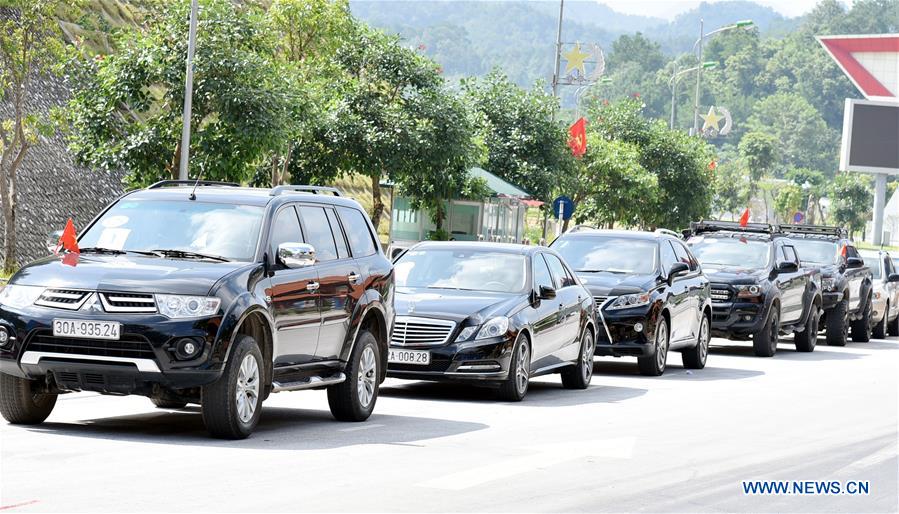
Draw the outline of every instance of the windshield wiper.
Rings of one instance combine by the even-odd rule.
[[[592,273],[596,273],[605,272],[619,274],[628,273],[625,271],[620,270],[604,269],[579,269],[575,272]]]
[[[122,255],[132,253],[141,255],[156,256],[160,256],[154,252],[131,250],[126,250],[98,247],[87,247],[85,248],[80,248],[80,253],[90,253],[114,255]]]
[[[157,249],[150,251],[154,254],[170,257],[194,259],[207,259],[222,262],[230,262],[230,259],[221,256],[213,255],[181,250],[167,249]]]

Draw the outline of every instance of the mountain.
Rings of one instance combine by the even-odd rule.
[[[626,14],[617,12],[610,7],[595,0],[569,0],[565,2],[564,11],[565,21],[569,20],[597,26],[616,33],[646,32],[647,29],[666,23],[663,18]],[[559,2],[548,0],[529,2],[534,9],[557,18],[559,10]]]

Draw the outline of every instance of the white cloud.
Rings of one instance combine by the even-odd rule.
[[[622,13],[673,19],[678,14],[700,6],[701,1],[697,0],[596,0]],[[808,12],[817,4],[819,0],[755,0],[757,3],[768,6],[783,15],[789,17],[794,17],[802,15]],[[845,4],[850,5],[853,0],[842,0]],[[722,0],[705,0],[712,3]]]

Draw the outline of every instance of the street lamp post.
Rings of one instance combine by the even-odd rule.
[[[704,33],[704,20],[700,18],[700,28],[699,37],[692,47],[695,54],[698,45],[698,62],[702,63],[703,53],[703,45],[704,39],[718,33],[737,28],[744,28],[752,26],[754,22],[751,20],[743,20],[727,26],[719,28],[708,33]],[[699,105],[701,86],[702,69],[698,69],[697,74],[694,103],[694,124],[690,135],[697,135],[699,132]]]
[[[676,107],[677,85],[681,76],[694,71],[698,71],[702,69],[713,69],[718,66],[716,61],[707,61],[698,66],[678,71],[677,64],[675,61],[675,72],[669,80],[668,84],[672,95],[670,121],[670,128],[673,129],[674,127],[676,115]]]
[[[182,124],[182,137],[180,151],[179,174],[179,180],[188,180],[188,173],[190,134],[191,129],[190,124],[192,113],[193,60],[195,51],[198,9],[198,0],[192,0],[189,26],[188,43],[188,50],[186,66],[185,87],[185,93],[183,107]]]

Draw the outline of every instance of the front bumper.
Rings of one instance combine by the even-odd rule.
[[[629,309],[613,310],[601,309],[597,311],[597,317],[600,324],[595,347],[595,355],[620,357],[625,356],[634,356],[639,357],[653,355],[655,351],[653,342],[656,320],[650,314],[649,306]],[[641,330],[637,330],[639,326]]]
[[[831,292],[824,292],[822,295],[822,306],[825,311],[829,310],[833,308],[842,300],[843,296],[842,292],[836,291]]]
[[[30,379],[52,380],[58,388],[65,390],[85,390],[122,394],[150,394],[160,387],[171,389],[187,389],[208,384],[220,378],[222,365],[212,356],[221,317],[186,320],[171,320],[158,314],[89,313],[33,306],[15,310],[0,305],[0,322],[15,338],[11,345],[0,350],[0,372]],[[52,322],[58,318],[91,321],[116,321],[121,323],[121,337],[117,340],[85,339],[53,336]],[[175,341],[186,337],[192,338],[204,348],[197,358],[185,361],[177,360],[172,349]]]
[[[431,353],[430,365],[421,365],[388,363],[387,372],[388,377],[417,380],[493,382],[505,380],[508,376],[515,339],[510,337],[494,338],[456,343],[435,347],[410,345],[404,346],[391,344],[389,348],[399,350],[425,350]],[[498,369],[494,371],[479,371],[487,367],[492,367],[497,365]]]
[[[748,336],[761,330],[767,318],[767,309],[765,303],[744,302],[735,301],[724,302],[712,301],[712,335],[719,337]]]

